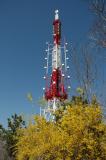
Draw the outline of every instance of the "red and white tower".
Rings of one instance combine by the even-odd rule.
[[[61,45],[61,23],[59,17],[58,10],[56,10],[55,13],[55,18],[53,22],[53,42],[55,43],[51,44],[47,43],[48,46],[46,52],[47,56],[45,58],[46,62],[46,66],[44,67],[46,70],[46,74],[44,77],[44,78],[46,82],[46,87],[42,89],[44,89],[44,97],[47,102],[47,106],[44,107],[46,108],[41,109],[40,114],[45,116],[45,118],[50,119],[54,118],[52,117],[54,111],[55,113],[55,110],[59,108],[59,107],[68,97],[68,90],[70,87],[67,83],[67,79],[68,79],[71,77],[67,75],[67,71],[69,68],[69,66],[67,66],[67,60],[69,59],[67,56],[68,51],[66,48],[67,43],[63,43],[65,44],[62,46]]]

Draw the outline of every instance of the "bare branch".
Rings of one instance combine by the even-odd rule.
[[[97,18],[97,19],[94,23],[91,29],[91,32],[90,37],[93,41],[94,39],[94,42],[98,44],[98,45],[103,47],[106,48],[106,1],[104,0],[93,0],[91,3],[91,8],[94,12],[95,14],[96,12]]]

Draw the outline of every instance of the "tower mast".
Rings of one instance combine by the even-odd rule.
[[[46,76],[44,76],[44,78],[46,81],[46,85],[44,95],[44,97],[47,102],[47,107],[46,105],[44,109],[41,109],[41,115],[43,114],[47,120],[52,119],[53,119],[53,112],[60,107],[63,102],[68,98],[67,87],[66,85],[65,87],[65,80],[69,77],[65,71],[65,70],[63,67],[67,68],[66,64],[67,64],[66,62],[68,58],[67,57],[67,52],[66,47],[67,43],[66,42],[62,48],[61,45],[61,22],[59,18],[59,14],[58,10],[55,10],[55,18],[53,22],[53,47],[49,47],[52,45],[48,44],[47,55],[47,57],[45,58],[47,61],[46,72]],[[51,63],[52,68],[50,74],[50,76],[48,72],[49,68],[50,68],[49,63],[50,56],[51,56],[51,60],[52,64]],[[62,59],[63,55],[61,55],[64,54],[64,60],[63,58],[64,63],[62,63]],[[62,53],[62,49],[63,49],[63,53]]]

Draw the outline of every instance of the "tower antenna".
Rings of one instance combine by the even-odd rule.
[[[55,10],[55,17],[53,23],[53,45],[49,45],[51,44],[47,43],[48,46],[47,47],[46,53],[47,51],[47,57],[44,59],[48,62],[45,63],[47,64],[45,68],[46,70],[46,77],[45,75],[46,86],[44,90],[44,97],[47,102],[47,106],[44,106],[46,107],[40,109],[41,113],[39,114],[42,115],[48,120],[53,120],[54,118],[53,113],[64,103],[67,98],[68,100],[68,93],[67,91],[69,86],[67,86],[65,80],[70,78],[70,76],[66,73],[68,68],[67,63],[68,58],[67,55],[68,50],[66,49],[67,45],[66,41],[62,47],[61,42],[61,22],[59,18],[59,11],[57,10]]]

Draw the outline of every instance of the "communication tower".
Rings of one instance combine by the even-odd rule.
[[[42,115],[48,120],[53,120],[54,118],[53,114],[55,111],[57,109],[67,100],[68,96],[68,89],[70,89],[68,79],[70,79],[70,77],[68,74],[68,72],[69,66],[67,65],[69,57],[68,56],[67,44],[65,41],[62,47],[61,42],[61,22],[59,18],[59,14],[58,10],[55,10],[55,18],[53,22],[53,44],[47,43],[46,56],[45,58],[46,62],[46,66],[44,67],[46,71],[46,73],[44,77],[45,81],[45,88],[43,88],[44,92],[44,99],[46,100],[47,104],[44,108],[40,108],[40,115]]]

